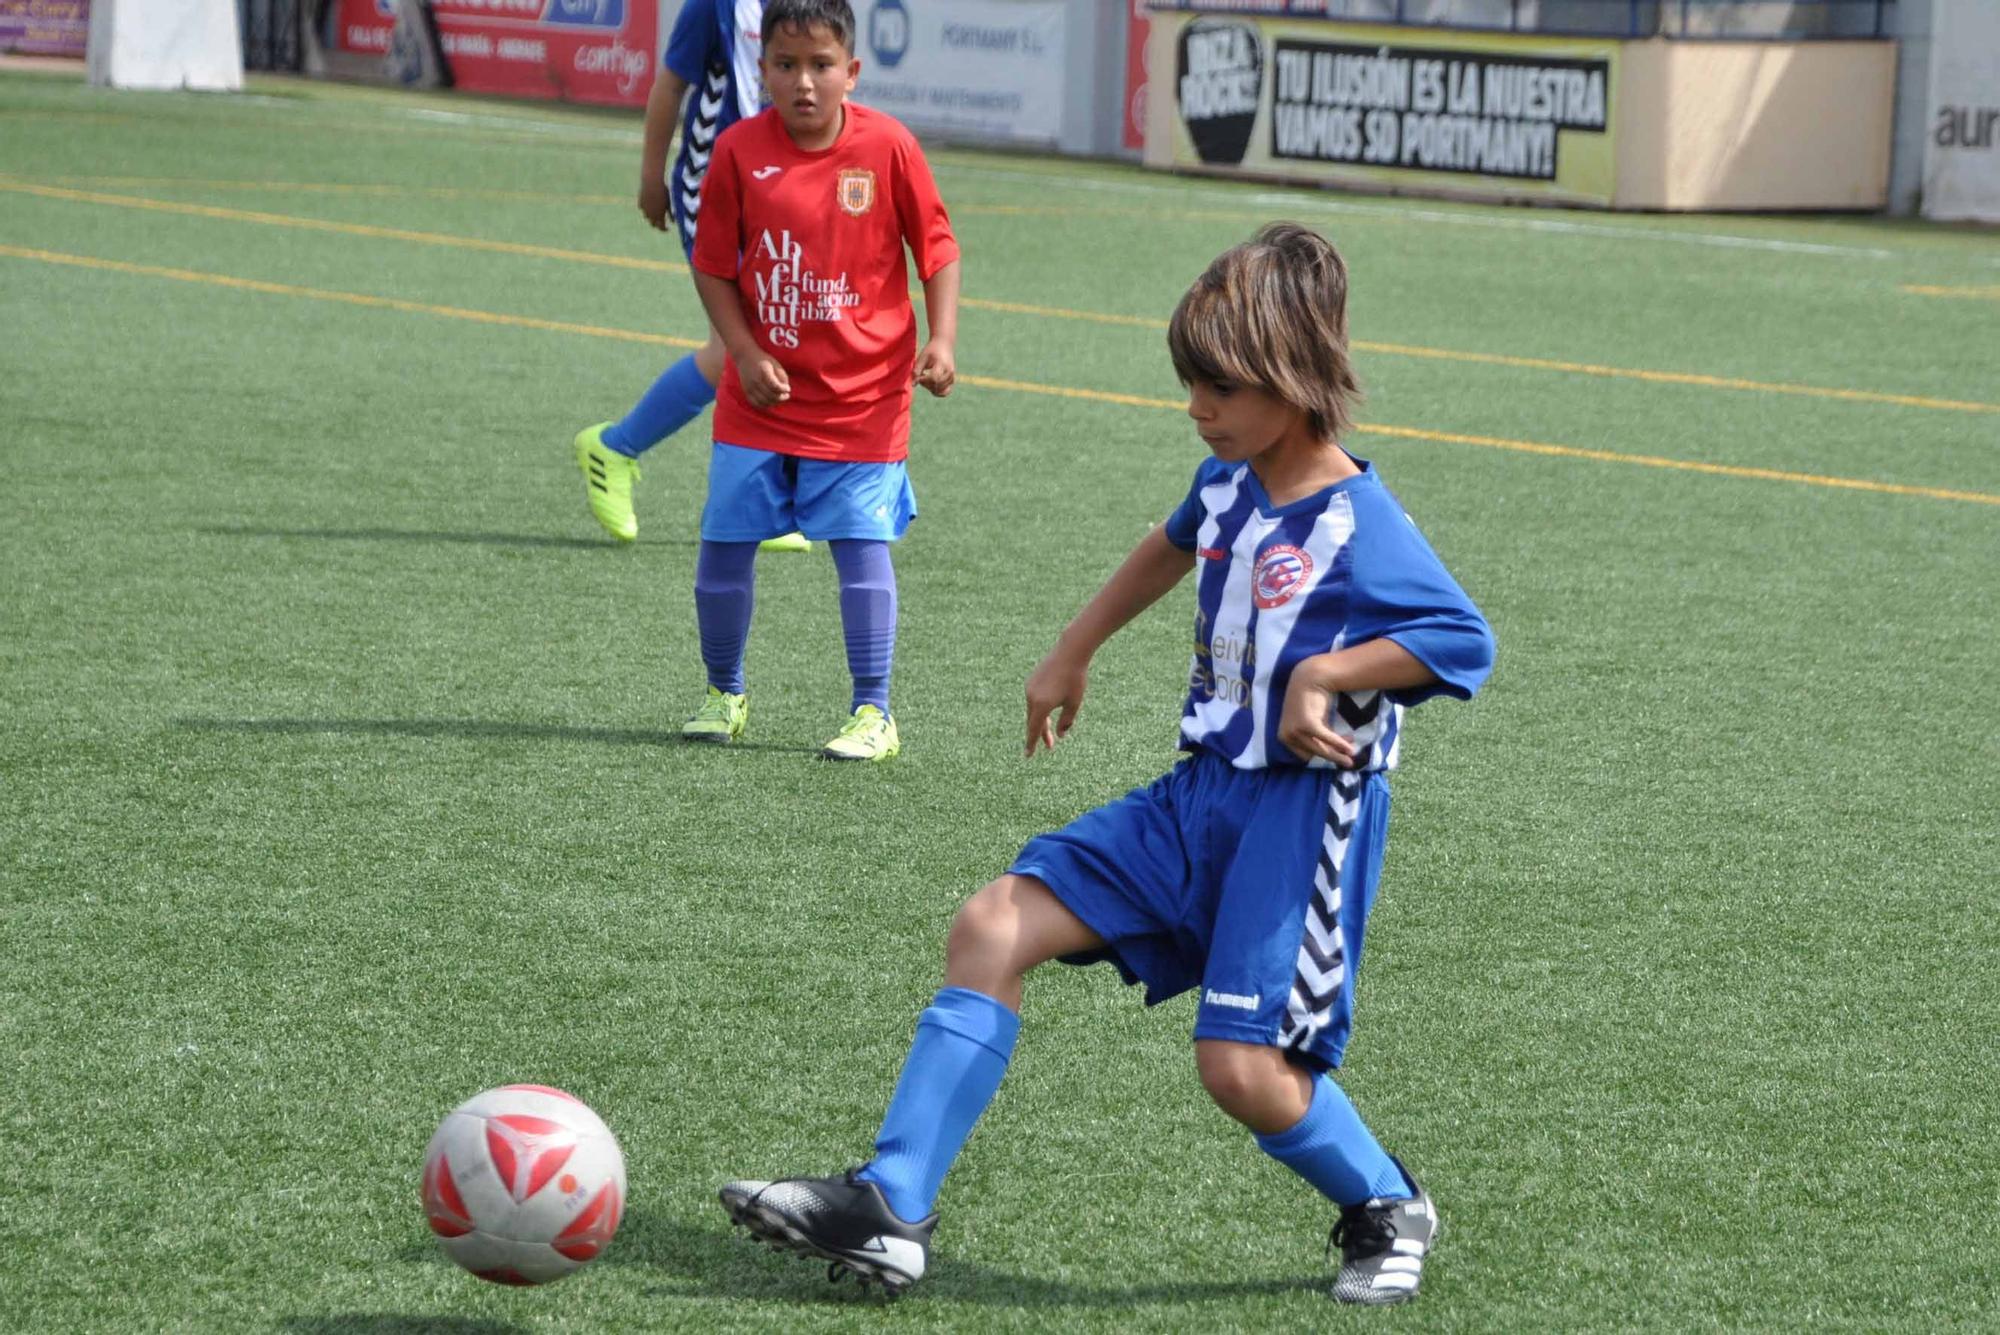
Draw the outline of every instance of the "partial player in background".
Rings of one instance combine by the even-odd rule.
[[[754,563],[760,541],[796,529],[832,547],[852,689],[850,718],[821,753],[831,760],[880,761],[901,749],[888,695],[899,608],[890,548],[917,514],[906,466],[914,383],[943,398],[954,385],[960,251],[920,146],[907,129],[884,113],[847,102],[861,65],[853,56],[855,21],[848,0],[771,0],[765,6],[761,71],[773,106],[729,129],[719,138],[701,201],[701,221],[691,260],[700,297],[729,354],[718,393],[695,595],[708,695],[681,733],[688,740],[723,743],[741,737],[747,718],[743,657],[754,605]],[[907,245],[924,288],[929,338],[919,349],[905,257]]]
[[[1346,348],[1346,268],[1331,244],[1301,226],[1279,223],[1215,260],[1175,309],[1167,339],[1198,433],[1209,450],[1180,506],[1143,540],[1063,633],[1027,683],[1027,754],[1056,742],[1076,720],[1093,654],[1116,631],[1196,571],[1194,653],[1179,733],[1186,758],[1158,781],[1028,842],[1010,869],[963,905],[949,933],[943,988],[923,1013],[869,1163],[840,1177],[729,1182],[720,1192],[726,1210],[759,1236],[899,1292],[925,1273],[940,1183],[1002,1080],[1019,1032],[1024,975],[1044,962],[1109,960],[1154,1003],[1199,988],[1194,1035],[1196,1071],[1211,1097],[1269,1153],[1337,1205],[1342,1262],[1331,1293],[1345,1303],[1386,1304],[1414,1296],[1439,1223],[1429,1195],[1379,1144],[1333,1078],[1350,1032],[1355,973],[1381,866],[1404,709],[1439,693],[1468,698],[1488,676],[1494,647],[1487,625],[1371,467],[1339,445],[1358,391]]]
[[[670,214],[686,254],[693,250],[704,181],[717,138],[725,128],[758,111],[763,94],[758,69],[763,0],[684,0],[645,109],[638,207],[654,229],[668,231]],[[697,417],[714,398],[725,354],[712,325],[704,347],[669,366],[621,421],[595,424],[576,435],[574,449],[593,515],[612,536],[627,543],[637,538],[637,520],[632,501],[633,484],[641,479],[636,458]],[[766,550],[808,551],[810,544],[796,532],[764,543]],[[680,152],[668,177],[667,157],[677,113],[681,116]]]

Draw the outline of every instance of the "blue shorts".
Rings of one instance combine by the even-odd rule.
[[[701,519],[701,538],[717,542],[753,542],[799,531],[812,540],[859,539],[895,542],[918,513],[904,462],[841,462],[810,459],[716,441],[712,446],[707,499]]]
[[[1144,983],[1148,1006],[1198,986],[1202,990],[1193,1037],[1279,1046],[1317,1070],[1338,1066],[1351,1030],[1354,986],[1367,915],[1374,901],[1388,826],[1389,792],[1386,774],[1291,767],[1239,770],[1214,753],[1198,750],[1156,781],[1027,843],[1009,871],[1041,880],[1106,946],[1065,963],[1113,962],[1129,983]]]

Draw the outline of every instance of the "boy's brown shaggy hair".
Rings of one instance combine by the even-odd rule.
[[[1346,315],[1347,269],[1333,244],[1298,223],[1275,222],[1214,260],[1178,303],[1168,329],[1168,342],[1175,369],[1184,385],[1199,381],[1255,387],[1307,412],[1313,430],[1326,440],[1338,440],[1353,426],[1352,409],[1362,395],[1348,352]]]

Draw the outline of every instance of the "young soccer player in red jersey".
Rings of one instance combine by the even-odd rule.
[[[728,353],[714,413],[715,434],[694,593],[708,687],[705,703],[681,730],[687,740],[724,743],[740,738],[748,716],[742,663],[754,600],[754,564],[759,541],[794,531],[829,543],[836,565],[853,693],[849,720],[821,753],[832,760],[880,761],[897,755],[901,742],[887,701],[898,608],[890,548],[917,513],[906,469],[913,384],[943,398],[953,387],[960,250],[915,137],[890,116],[847,102],[861,67],[853,54],[855,22],[848,0],[770,0],[764,8],[760,67],[772,106],[721,134],[709,171],[691,264],[704,306]],[[904,257],[907,245],[923,285],[930,338],[918,349]]]

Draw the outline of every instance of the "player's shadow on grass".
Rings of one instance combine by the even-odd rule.
[[[722,1224],[706,1229],[628,1209],[616,1239],[599,1265],[652,1267],[678,1276],[672,1296],[729,1298],[744,1303],[878,1305],[886,1300],[874,1289],[864,1294],[850,1278],[830,1283],[823,1264],[793,1255],[775,1253]],[[1120,1286],[1083,1285],[1005,1270],[948,1255],[918,1290],[917,1302],[985,1307],[1047,1309],[1124,1309],[1136,1304],[1195,1303],[1324,1290],[1332,1281],[1330,1271],[1290,1278],[1226,1280],[1193,1279]]]
[[[203,526],[196,531],[213,536],[260,538],[282,538],[369,542],[450,543],[501,547],[612,550],[625,545],[693,547],[696,539],[650,539],[634,544],[619,544],[606,539],[482,532],[402,530],[376,527],[337,529],[287,529],[263,527]]]
[[[745,751],[818,755],[820,748],[814,745],[740,741],[721,747],[683,743],[677,729],[625,729],[467,719],[350,719],[328,718],[224,719],[182,717],[174,720],[176,726],[194,731],[288,735],[337,734],[431,738],[535,740],[655,746],[695,755]]]

